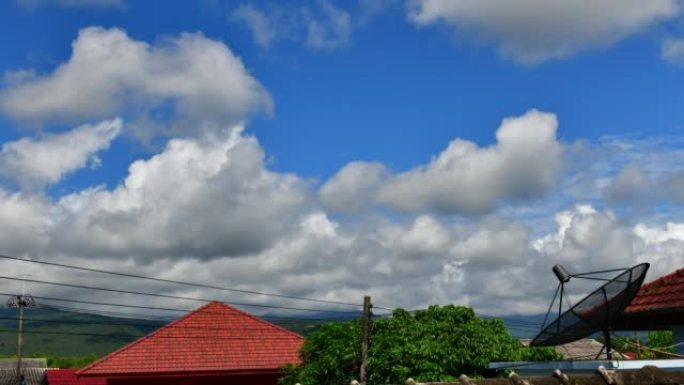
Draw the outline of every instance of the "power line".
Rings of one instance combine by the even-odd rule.
[[[48,300],[62,302],[70,302],[94,305],[144,309],[149,310],[180,312],[188,313],[196,309],[190,309],[170,308],[136,305],[131,305],[115,303],[89,301],[37,296],[32,296],[37,299]],[[37,307],[44,310],[63,311],[68,311],[89,314],[101,315],[100,313],[129,316],[139,319],[143,316],[150,316],[132,313],[92,309],[77,308],[60,305],[48,304],[43,303]],[[350,316],[344,318],[340,317],[332,318],[306,318],[284,317],[270,316],[258,317],[265,320],[286,321],[298,322],[315,321],[324,322],[347,321],[358,319],[358,316]],[[204,314],[226,314],[222,312],[213,312],[204,310]],[[169,322],[174,319],[162,319],[161,321]],[[159,319],[147,319],[151,321],[160,321]],[[0,293],[0,295],[9,295],[6,293]]]
[[[118,289],[103,288],[91,286],[66,283],[25,278],[5,276],[0,276],[0,279],[4,279],[18,281],[58,286],[90,290],[113,292],[123,294],[141,295],[164,298],[202,302],[211,302],[216,300],[212,299],[180,296],[165,294],[153,293],[133,291]],[[291,307],[272,305],[235,302],[225,302],[225,303],[238,306],[247,306],[265,308],[269,308],[289,310],[300,311],[320,312],[339,313],[348,313],[348,311],[325,309],[318,309]]]
[[[197,339],[201,340],[204,339],[213,341],[216,340],[262,340],[277,341],[279,340],[288,341],[299,338],[293,334],[291,337],[284,337],[254,336],[248,337],[244,336],[226,337],[218,336],[214,335],[210,336],[193,336],[189,335],[185,336],[177,336],[179,335],[169,336],[156,335],[149,338],[176,339]],[[48,335],[58,335],[79,336],[98,337],[121,338],[141,338],[149,335],[116,334],[89,333],[58,331],[35,331],[23,331],[27,334]],[[8,329],[0,329],[0,333],[16,333],[16,330]]]
[[[37,307],[42,310],[69,312],[82,314],[95,315],[105,317],[114,317],[121,318],[121,316],[126,318],[162,322],[169,322],[173,320],[172,318],[148,318],[154,316],[147,314],[132,313],[107,310],[91,309],[78,308],[60,305],[54,305],[38,304]]]
[[[111,318],[115,316],[125,316],[134,321],[143,321],[156,322],[166,324],[175,320],[171,318],[144,318],[150,315],[124,312],[98,310],[52,305],[39,305],[36,307],[42,310],[74,313]],[[340,320],[336,319],[300,318],[284,318],[258,317],[276,325],[282,325],[308,323],[315,323],[316,325],[328,322],[346,322],[351,321],[346,319]],[[211,314],[206,312],[203,314]]]
[[[247,294],[267,296],[291,299],[296,300],[350,306],[360,308],[362,305],[344,302],[303,297],[281,294],[270,293],[250,290],[238,289],[192,282],[175,280],[152,277],[128,273],[117,272],[99,269],[77,266],[39,260],[34,260],[4,255],[0,255],[0,258],[11,260],[52,266],[104,274],[155,281],[160,282],[212,289]],[[393,309],[384,309],[388,311]]]
[[[131,322],[130,323],[118,322],[83,321],[77,320],[54,319],[38,318],[24,318],[24,322],[29,323],[44,323],[62,325],[95,325],[118,326],[125,327],[148,328],[158,329],[169,324],[167,323],[148,324]],[[263,327],[246,327],[242,326],[230,327],[196,326],[182,325],[173,325],[174,330],[180,329],[183,330],[204,330],[237,332],[263,330]],[[0,320],[18,321],[19,317],[0,317]]]
[[[134,305],[110,302],[89,301],[85,300],[70,299],[53,297],[49,297],[34,295],[33,298],[50,301],[79,303],[89,305],[106,306],[121,307],[135,309],[140,309],[160,311],[167,311],[187,313],[196,309],[188,309],[164,307],[156,306]],[[286,319],[299,320],[307,320],[311,321],[320,320],[335,321],[336,318],[327,319],[317,318],[288,318]],[[272,319],[283,318],[287,318],[285,317],[263,317]],[[14,295],[10,293],[0,293],[0,295]],[[349,315],[348,317],[358,318],[358,316]],[[205,314],[212,314],[211,312],[205,311]],[[214,314],[225,314],[216,312]]]

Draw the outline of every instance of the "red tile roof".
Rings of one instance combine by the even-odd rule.
[[[630,314],[658,311],[666,311],[677,310],[682,311],[684,308],[684,267],[674,272],[659,278],[649,283],[642,286],[636,296],[625,310],[625,313]]]
[[[292,332],[219,302],[212,302],[114,352],[81,370],[77,374],[81,376],[111,376],[198,373],[241,372],[274,372],[289,363],[295,364],[300,362],[298,353],[303,341],[302,337]]]
[[[46,371],[47,383],[49,385],[106,385],[106,379],[102,378],[76,378],[76,369],[49,369]]]

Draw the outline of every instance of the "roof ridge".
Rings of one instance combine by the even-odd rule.
[[[665,275],[659,277],[650,282],[643,285],[641,289],[645,291],[653,290],[659,286],[669,283],[671,279],[680,276],[684,277],[684,267],[676,270]]]
[[[219,301],[211,301],[173,321],[165,325],[110,353],[93,363],[75,372],[77,376],[84,375],[88,376],[89,372],[95,371],[97,367],[107,361],[115,360],[117,356],[124,354],[128,350],[132,349],[147,341],[153,340],[160,333],[173,329],[177,324],[187,320],[188,318],[198,314],[202,314],[203,310],[209,307],[215,307],[219,310],[228,311],[228,314],[219,312],[211,313],[220,316],[230,316],[231,312],[234,316],[243,317],[261,323],[266,328],[276,332],[286,334],[290,337],[292,341],[303,342],[304,338],[300,335],[291,331],[262,319],[256,316],[231,306]]]
[[[296,333],[285,328],[270,322],[244,311],[221,302],[215,301],[224,306],[241,314],[259,322],[271,327],[279,330],[286,333],[303,340],[305,338],[300,335]]]
[[[199,311],[213,304],[222,302],[216,301],[211,301],[191,311],[179,318],[166,324],[155,330],[120,348],[113,351],[96,361],[77,371],[76,374],[77,376],[89,370],[98,365],[102,362],[109,359],[114,356],[133,347],[166,329],[184,320]]]

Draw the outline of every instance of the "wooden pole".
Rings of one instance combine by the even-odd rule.
[[[371,308],[372,308],[370,296],[364,296],[363,313],[363,331],[362,344],[361,355],[360,376],[359,380],[362,385],[366,385],[367,379],[367,367],[368,353],[370,342],[370,328]]]

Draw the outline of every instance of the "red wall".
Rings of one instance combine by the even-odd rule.
[[[166,377],[148,377],[116,378],[107,380],[107,385],[202,385],[277,385],[278,381],[279,375],[275,374],[262,374],[258,375],[231,375],[209,376],[188,376]]]

